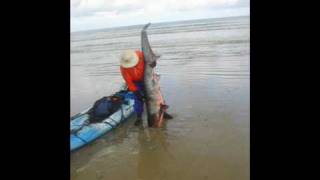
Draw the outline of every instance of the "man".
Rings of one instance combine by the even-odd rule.
[[[141,124],[142,123],[143,103],[143,92],[144,84],[143,86],[144,78],[144,59],[143,52],[139,51],[127,50],[122,54],[120,62],[120,67],[121,73],[128,87],[128,90],[133,92],[135,95],[134,111],[136,112],[137,116],[137,118],[135,124],[136,126]]]

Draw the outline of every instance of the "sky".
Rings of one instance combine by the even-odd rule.
[[[105,28],[143,24],[150,22],[153,23],[197,19],[212,18],[236,16],[249,15],[249,0],[71,0],[71,32]]]

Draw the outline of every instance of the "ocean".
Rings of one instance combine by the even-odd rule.
[[[144,128],[135,127],[133,117],[113,131],[80,150],[71,154],[71,179],[78,180],[111,179],[149,180],[158,179],[174,180],[179,179],[190,180],[201,179],[238,180],[249,180],[250,158],[249,154],[250,90],[250,16],[195,20],[152,24],[148,29],[148,36],[153,50],[162,57],[157,62],[156,72],[160,75],[160,84],[162,93],[169,107],[168,112],[173,115],[174,119],[166,121],[164,129],[150,129],[144,119]],[[119,61],[121,53],[128,49],[140,49],[140,32],[143,25],[132,26],[71,33],[71,116],[93,104],[98,99],[116,92],[124,82],[119,71]]]

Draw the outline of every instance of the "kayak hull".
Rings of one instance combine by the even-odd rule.
[[[112,130],[117,127],[120,123],[124,122],[128,117],[134,113],[134,109],[133,107],[134,103],[133,94],[129,92],[125,96],[125,103],[122,104],[120,109],[111,115],[107,118],[98,123],[88,123],[89,117],[87,113],[90,108],[86,111],[84,111],[71,118],[70,127],[71,132],[70,135],[70,151],[76,150],[92,142],[108,132]]]

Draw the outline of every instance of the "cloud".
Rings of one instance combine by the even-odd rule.
[[[175,19],[191,17],[193,13],[195,18],[198,17],[210,14],[210,11],[216,11],[211,13],[211,14],[225,8],[235,7],[240,4],[244,4],[250,0],[71,0],[71,27],[72,31],[87,29],[92,29],[106,27],[137,24],[146,21],[169,21]]]
[[[129,0],[131,1],[123,0],[72,0],[71,3],[71,17],[91,16],[96,14],[97,13],[112,11],[122,12],[125,11],[133,11],[138,9],[142,7],[142,6],[138,4],[139,0]]]
[[[80,5],[81,1],[82,0],[72,0],[71,3],[71,7],[74,8],[78,7]]]
[[[100,12],[111,11],[128,12],[136,10],[143,9],[147,12],[153,13],[158,12],[162,12],[166,10],[175,11],[193,10],[202,9],[206,9],[214,7],[233,5],[237,3],[240,0],[160,0],[157,1],[153,0],[95,0],[71,0],[71,13],[72,17],[83,16],[89,16]]]

